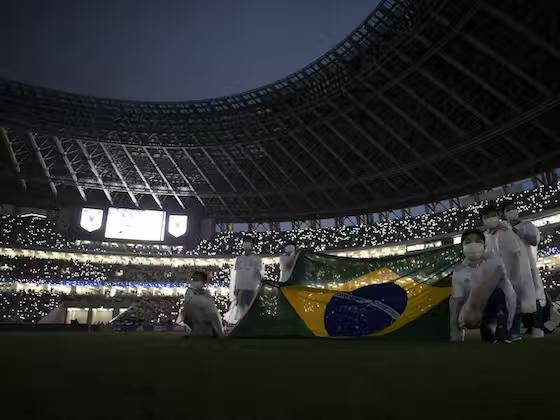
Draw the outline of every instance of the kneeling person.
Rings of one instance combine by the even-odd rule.
[[[191,281],[191,285],[187,290],[185,294],[183,313],[184,322],[191,328],[191,336],[223,336],[222,321],[215,305],[214,300],[210,293],[205,287],[207,280],[207,274],[202,271],[195,271],[192,276]]]
[[[480,326],[481,335],[484,340],[503,342],[507,340],[515,312],[516,296],[501,259],[489,252],[485,252],[485,236],[480,230],[472,229],[464,232],[461,239],[465,259],[454,271],[452,279],[452,294],[450,300],[450,337],[452,341],[462,342],[464,338],[464,329]],[[491,327],[496,324],[495,329]]]

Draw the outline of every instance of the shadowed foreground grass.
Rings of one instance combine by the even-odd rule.
[[[525,419],[543,414],[555,419],[559,400],[555,367],[560,348],[560,337],[555,335],[536,341],[529,340],[509,345],[491,345],[472,340],[460,346],[447,343],[299,339],[261,339],[189,340],[179,335],[162,333],[26,334],[0,334],[0,400],[4,419],[80,419],[103,418],[115,419],[286,418],[335,418],[408,419],[417,418],[470,419],[492,418]]]

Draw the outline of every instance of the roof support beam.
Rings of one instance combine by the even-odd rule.
[[[356,156],[357,156],[368,165],[374,173],[379,173],[380,175],[385,181],[394,191],[399,192],[400,190],[390,178],[381,173],[379,169],[371,160],[364,156],[342,132],[335,127],[327,120],[325,120],[325,125],[340,139],[344,142],[344,144],[350,148]],[[367,186],[369,191],[373,193],[369,183],[365,182],[361,184]],[[339,108],[335,106],[333,102],[329,102],[331,106],[340,112]],[[316,110],[313,110],[314,114],[321,119],[321,117]]]
[[[351,195],[348,189],[347,185],[342,184],[338,178],[324,165],[322,161],[318,159],[316,155],[308,148],[305,146],[304,142],[300,141],[293,133],[288,133],[289,137],[291,137],[307,154],[325,173],[329,176],[336,186],[346,192],[350,197]]]
[[[455,124],[443,113],[434,107],[412,89],[403,83],[399,84],[399,88],[403,89],[407,94],[417,101],[421,103],[423,107],[433,115],[437,119],[441,121],[446,125],[460,138],[467,138],[467,134]],[[480,149],[480,152],[487,158],[493,161],[493,165],[498,165],[498,160],[490,153],[489,153],[484,149]],[[480,177],[469,169],[467,165],[460,164],[462,167],[473,176],[482,181]],[[386,75],[390,75],[387,71],[381,67],[377,67]],[[460,159],[458,162],[461,163]]]
[[[179,197],[177,193],[170,183],[166,176],[164,175],[159,166],[149,152],[147,148],[144,147],[143,150],[148,157],[150,161],[155,168],[158,173],[172,193],[172,194],[182,209],[185,209],[185,206]]]
[[[14,169],[18,178],[19,183],[24,191],[27,191],[27,184],[21,173],[21,168],[18,160],[14,151],[10,140],[7,131],[2,127],[0,127],[0,136],[4,144],[8,151],[9,156]]]
[[[113,204],[113,200],[101,177],[99,172],[85,146],[81,140],[75,140],[78,146],[82,152],[89,166],[97,181],[101,187],[107,199],[112,206]]]
[[[216,194],[218,198],[224,207],[228,212],[231,216],[233,214],[231,210],[224,200],[222,196],[217,190],[214,185],[191,155],[186,148],[183,147],[182,149],[183,152],[191,162],[198,172],[208,185]]]
[[[246,174],[243,170],[227,150],[225,147],[219,147],[222,152],[228,159],[236,169],[241,175],[253,191],[257,192],[259,197],[264,204],[269,208],[271,208],[269,201],[259,192],[255,185],[252,181]]]
[[[210,161],[217,170],[222,177],[235,193],[240,193],[237,189],[226,175],[207,150],[203,147],[201,147],[201,149],[205,155]],[[242,195],[240,194],[240,198],[248,209],[249,209],[250,211],[251,207],[248,202],[244,199]],[[194,163],[194,158],[193,161]]]
[[[551,92],[549,89],[517,67],[490,47],[482,43],[465,31],[458,31],[454,26],[450,24],[448,20],[435,13],[433,15],[438,22],[443,24],[450,28],[450,30],[456,33],[457,35],[465,40],[480,51],[489,56],[519,78],[532,85],[537,90],[543,94],[549,96]]]
[[[261,143],[257,142],[259,148],[282,174],[297,191],[300,187],[293,179],[293,177],[289,176],[283,167],[278,163],[278,159],[273,158],[263,145]],[[318,206],[304,194],[299,195],[307,202],[310,207],[314,209]],[[285,148],[283,148],[280,143],[283,140],[279,139],[276,143],[281,149],[284,154],[288,157],[290,157]],[[268,129],[261,123],[258,123],[261,128],[268,133],[269,133]],[[328,201],[332,203],[333,202],[329,195],[325,192],[324,194]],[[314,178],[309,177],[304,171],[304,173],[310,180],[314,185],[315,183]],[[245,128],[243,130],[246,136],[251,137],[250,132],[249,134]],[[297,162],[296,165],[301,171],[301,167]]]
[[[354,172],[346,161],[339,156],[339,154],[334,151],[330,145],[326,142],[311,128],[306,127],[305,130],[329,152],[339,163],[343,167],[347,170],[349,174],[353,174]],[[359,182],[369,193],[375,195],[379,195],[373,189],[369,183],[365,182]],[[327,127],[337,135],[337,137],[342,138],[339,131],[334,128],[330,123],[326,122]],[[305,127],[304,122],[300,118],[296,116],[296,119]],[[314,108],[313,113],[319,118],[321,117]],[[343,139],[343,143],[347,144],[347,139]],[[371,162],[368,166],[373,168]],[[377,171],[375,168],[374,170],[376,173]]]
[[[206,149],[206,148],[202,147],[201,149],[207,158],[213,165],[221,176],[235,193],[236,193],[240,192],[238,190],[233,184],[229,178],[225,174],[219,165],[218,166],[216,162],[214,159]]]
[[[277,169],[290,184],[297,190],[298,186],[293,179],[293,178],[288,175],[282,166],[278,163],[276,159],[273,159],[266,149],[262,144],[258,144],[259,148],[267,158]],[[315,204],[304,194],[302,196],[303,198],[311,208],[316,208]],[[273,187],[278,189],[276,185]]]
[[[339,112],[340,116],[346,120],[364,137],[387,158],[391,161],[417,185],[424,191],[429,191],[425,184],[417,178],[408,170],[402,166],[394,156],[390,153],[376,140],[360,126],[355,123],[346,113],[341,110],[333,103],[332,103]],[[398,140],[401,145],[408,149],[410,148],[407,142],[389,127],[377,116],[361,103],[354,95],[347,91],[346,94],[355,104],[380,126],[387,130],[392,136]]]
[[[147,181],[142,172],[132,157],[126,146],[121,146],[127,157],[133,165],[137,173],[150,193],[150,194],[160,209],[163,209],[161,202]]]
[[[136,207],[139,207],[139,203],[136,197],[132,192],[130,188],[112,155],[108,151],[106,145],[103,143],[98,143],[104,152],[115,172],[121,181],[127,193]]]
[[[421,69],[419,72],[421,75],[429,80],[440,89],[461,105],[462,107],[468,111],[473,115],[482,121],[488,126],[492,125],[490,121],[475,108],[467,102],[453,90],[446,86],[440,81],[434,77],[429,73]],[[491,153],[487,152],[484,148],[479,148],[478,150],[494,163],[493,164],[498,168],[500,164],[496,157]],[[450,122],[452,127],[455,125]],[[457,127],[459,134],[461,132]]]
[[[481,86],[493,96],[505,104],[511,109],[517,112],[522,112],[521,108],[500,92],[490,84],[485,81],[479,76],[444,52],[440,52],[439,54],[445,62],[457,69],[465,75],[473,80]],[[549,130],[541,125],[537,120],[530,123],[550,138],[557,142],[558,142],[557,136]],[[511,144],[523,153],[532,156],[531,152],[520,143],[510,137],[506,137]],[[416,38],[425,44],[429,42],[423,36],[419,36]],[[548,97],[550,93],[547,88]]]
[[[34,136],[31,132],[27,131],[26,134],[30,142],[38,160],[43,171],[43,172],[48,180],[49,185],[52,192],[56,199],[58,196],[58,192],[56,187],[53,181],[48,167]]]
[[[456,101],[460,103],[474,115],[478,117],[478,112],[469,104],[465,102],[462,98],[450,91],[429,73],[425,72],[421,67],[424,62],[439,51],[455,34],[450,30],[443,38],[431,46],[429,51],[420,59],[411,60],[408,56],[402,53],[397,49],[391,46],[389,47],[410,65],[409,67],[397,77],[375,62],[374,66],[392,81],[378,91],[383,92],[398,83],[400,88],[415,99],[422,103],[425,108],[445,123],[456,132],[459,137],[466,137],[466,134],[443,114],[436,109],[418,95],[411,89],[406,86],[404,82],[399,83],[414,71],[417,71],[425,77],[429,79],[441,89],[453,96]],[[457,30],[461,29],[471,18],[479,8],[475,5],[464,15],[458,23],[454,25]],[[494,165],[499,166],[499,163],[493,155],[481,147],[479,151],[487,158],[492,161]]]
[[[217,193],[217,190],[214,185],[202,170],[201,168],[191,155],[186,148],[183,147],[182,150],[183,152],[191,162],[205,181],[210,187],[213,191]]]
[[[487,117],[482,114],[475,108],[453,92],[452,90],[444,85],[436,79],[433,75],[419,67],[418,72],[438,86],[447,93],[452,96],[467,109],[487,126],[492,126],[493,124]],[[480,84],[488,86],[487,84],[479,78],[479,77],[444,53],[439,53],[443,60],[463,73]],[[522,153],[532,157],[532,154],[519,142],[514,141],[508,134],[504,137],[516,148]],[[409,58],[393,47],[391,47],[400,57],[408,63],[411,62]],[[425,45],[429,45],[429,41],[421,36],[417,36],[417,39],[424,43]],[[492,91],[496,91],[492,87]],[[511,107],[511,102],[508,101]]]
[[[405,121],[426,138],[436,147],[442,152],[444,153],[449,150],[438,140],[412,118],[392,101],[381,93],[377,93],[370,83],[362,79],[362,83],[378,98]],[[478,174],[477,174],[461,161],[457,159],[453,159],[455,163],[459,166],[472,177],[482,180]],[[449,184],[449,180],[434,166],[432,165],[433,170],[437,173],[440,178]]]
[[[491,2],[480,2],[480,8],[500,21],[521,34],[525,38],[537,45],[556,58],[560,58],[560,50],[543,38],[537,35],[518,22],[513,19],[509,16],[498,9],[492,6]]]
[[[368,115],[375,119],[385,129],[394,137],[408,150],[414,155],[416,159],[423,159],[424,157],[419,153],[417,149],[413,147],[404,139],[400,135],[400,134],[391,127],[384,121],[371,112],[371,111],[360,102],[360,107],[369,111]],[[410,121],[410,117],[398,108],[382,94],[375,95],[403,119]],[[450,181],[435,165],[428,163],[428,167],[437,175],[440,180],[450,185]],[[371,88],[371,85],[364,80],[361,81]],[[355,103],[359,101],[354,98]],[[430,135],[429,137],[433,139]]]
[[[67,153],[63,146],[61,140],[56,136],[52,136],[53,139],[60,154],[61,154],[66,167],[79,193],[83,200],[83,201],[87,201],[87,197],[83,188],[80,184],[76,173],[74,169],[72,164],[68,158]]]
[[[448,43],[455,35],[455,33],[448,30],[446,34],[435,42],[431,42],[428,50],[421,57],[417,57],[412,61],[408,60],[408,65],[406,69],[398,74],[393,74],[380,66],[377,62],[373,62],[374,66],[379,69],[383,69],[386,74],[391,73],[387,83],[384,84],[378,91],[382,93],[387,91],[397,84],[399,84],[420,68],[428,59],[434,55]],[[471,8],[463,14],[459,21],[454,24],[455,28],[460,30],[468,23],[478,10],[478,2],[475,2]],[[391,43],[387,43],[386,47],[401,54],[399,49],[394,47]],[[410,33],[411,39],[420,32],[415,30]]]
[[[319,186],[314,178],[304,166],[288,152],[282,143],[281,139],[276,140],[276,145],[281,149],[285,156],[293,162],[296,166],[311,182],[315,186]],[[324,195],[331,205],[336,205],[335,201],[332,198],[325,190]]]
[[[192,190],[195,195],[197,199],[203,207],[206,207],[205,203],[195,190],[194,187],[188,178],[172,156],[167,149],[168,148],[163,147],[162,149],[172,164],[183,180],[190,190]],[[146,153],[149,155],[148,149],[146,149]]]
[[[524,80],[528,83],[532,85],[544,95],[548,97],[553,93],[548,88],[540,83],[520,69],[489,47],[483,44],[470,35],[464,34],[460,35],[474,46],[489,55],[509,70],[518,77]],[[470,77],[474,78],[480,84],[495,97],[508,105],[512,109],[518,112],[522,109],[514,103],[490,84],[487,83],[475,74],[470,72]],[[558,142],[558,137],[552,132],[537,121],[533,121],[530,123],[548,137]],[[507,138],[510,142],[514,141],[511,138]],[[527,149],[525,149],[526,153],[531,152]],[[463,71],[468,70],[463,66]],[[449,58],[447,54],[444,55]]]
[[[252,155],[248,152],[243,155],[251,162],[251,163],[263,177],[268,183],[271,186],[277,191],[281,191],[281,190],[271,179],[268,175],[255,161],[251,156]],[[290,207],[290,204],[289,199],[288,201],[284,192],[280,192],[280,195],[287,206]],[[238,150],[239,150],[235,145],[234,147]]]

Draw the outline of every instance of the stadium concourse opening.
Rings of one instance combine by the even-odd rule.
[[[552,1],[384,0],[372,3],[351,32],[314,62],[266,86],[254,79],[253,90],[196,101],[148,102],[72,93],[28,80],[49,80],[49,72],[43,65],[0,67],[0,359],[6,361],[1,382],[2,407],[10,418],[383,418],[523,418],[555,411],[553,357],[557,351],[560,320],[560,60],[559,5]],[[94,44],[112,30],[88,32],[71,17],[78,6],[60,3],[62,24],[88,34]],[[37,58],[46,52],[32,30],[13,44]],[[313,18],[350,22],[352,12],[339,19],[327,3],[313,9]],[[15,21],[34,14],[20,1],[6,9]],[[209,35],[198,39],[203,50],[213,54]],[[130,38],[129,27],[119,17],[119,32]],[[157,17],[177,9],[158,4]],[[187,75],[190,68],[176,63],[174,70]],[[145,26],[153,29],[160,22],[153,16]],[[254,62],[268,59],[255,48]],[[157,67],[159,56],[142,53]],[[208,24],[216,34],[228,27]],[[310,17],[303,38],[313,33]],[[176,18],[170,15],[162,39]],[[117,81],[102,75],[107,87]],[[90,77],[77,71],[77,80]]]

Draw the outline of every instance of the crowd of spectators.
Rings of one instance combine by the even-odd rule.
[[[0,293],[0,322],[9,323],[36,323],[54,309],[60,306],[63,300],[61,295],[49,293],[40,293],[20,291],[21,292],[6,292]]]
[[[16,292],[0,292],[0,322],[9,323],[36,323],[54,309],[64,303],[72,302],[76,299],[66,295],[45,291],[41,292],[20,291]],[[166,325],[175,322],[183,305],[183,298],[175,296],[126,296],[126,301],[130,309],[120,317],[116,327],[137,329],[142,326]],[[560,290],[560,267],[546,266],[540,269],[546,289],[556,299]],[[100,296],[95,298],[95,302],[90,302],[90,305],[101,305],[107,308],[123,306],[123,297]],[[229,297],[216,293],[214,297],[218,311],[223,316],[230,306]]]
[[[28,282],[37,281],[49,283],[76,281],[118,283],[130,282],[149,283],[174,283],[183,284],[189,280],[192,273],[198,267],[190,266],[173,267],[163,266],[105,264],[72,260],[63,260],[43,259],[17,256],[0,256],[0,281],[13,281]],[[220,284],[229,283],[230,266],[226,264],[222,266],[210,266],[205,268],[209,273],[213,284]]]
[[[9,246],[14,246],[26,248],[44,248],[60,250],[71,249],[75,249],[76,246],[74,242],[66,238],[61,232],[57,231],[55,222],[51,220],[44,218],[17,216],[5,214],[0,215],[0,245]]]
[[[72,281],[81,282],[114,284],[135,283],[176,284],[181,285],[187,283],[193,272],[201,268],[194,266],[182,266],[178,267],[126,264],[128,265],[98,263],[75,260],[61,260],[15,256],[0,256],[0,282],[16,281],[21,282],[58,283],[63,282],[67,284]],[[216,287],[222,287],[229,284],[231,273],[231,267],[228,263],[220,266],[207,266],[203,268],[208,272],[212,285]],[[279,277],[279,268],[277,264],[267,264],[265,268],[265,279],[276,281]]]
[[[560,228],[556,228],[552,229],[541,229],[541,239],[539,245],[539,256],[544,256],[560,254]]]
[[[64,303],[68,306],[76,306],[76,299],[65,295],[46,291],[39,292],[31,291],[18,291],[16,292],[0,292],[0,323],[37,323],[51,311]],[[121,316],[121,323],[134,324],[164,325],[176,321],[183,304],[182,297],[160,296],[127,296],[126,301],[129,311]],[[105,308],[122,307],[123,303],[121,297],[113,297],[99,296],[89,302],[89,306],[104,306]],[[214,299],[219,312],[223,316],[229,307],[229,298],[216,293]]]
[[[479,211],[487,202],[482,201],[465,207],[447,209],[437,213],[384,221],[369,225],[349,226],[341,226],[319,229],[306,229],[283,231],[251,232],[257,241],[255,251],[260,254],[279,254],[287,241],[294,241],[298,247],[319,251],[338,249],[371,247],[433,237],[461,231],[479,225],[480,221]],[[0,220],[0,245],[34,248],[46,248],[60,250],[75,250],[93,252],[115,252],[115,246],[71,241],[55,230],[55,223],[47,219],[42,219],[1,215]],[[203,256],[228,255],[237,255],[241,253],[241,238],[247,233],[239,232],[218,232],[208,240],[203,240],[194,250],[185,250],[179,247],[166,247],[146,244],[130,246],[125,244],[118,244],[118,252],[125,252],[133,254]],[[523,215],[538,213],[544,210],[558,207],[560,200],[560,184],[548,185],[499,198],[498,203],[505,198],[513,199]]]
[[[425,239],[480,226],[480,209],[486,205],[486,200],[462,208],[450,208],[441,212],[402,219],[389,220],[369,225],[347,226],[308,230],[252,232],[251,236],[257,239],[255,251],[260,254],[277,254],[281,252],[285,243],[289,241],[295,242],[299,247],[319,251],[352,248],[366,248],[420,239]],[[513,200],[523,216],[560,206],[560,184],[554,186],[542,187],[516,194],[504,196],[497,200],[498,204],[507,197]],[[210,240],[203,241],[194,252],[204,255],[218,255],[229,254],[238,255],[242,252],[240,239],[246,234],[241,232],[223,232],[213,236]]]

